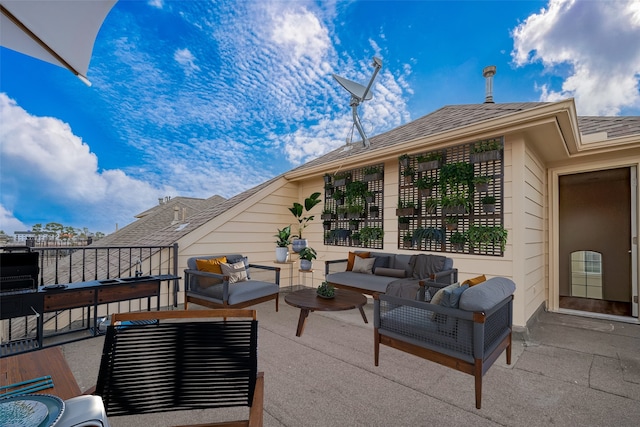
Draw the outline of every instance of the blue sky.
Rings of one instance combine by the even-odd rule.
[[[88,73],[93,86],[87,87],[67,70],[0,47],[0,229],[8,233],[51,222],[108,233],[133,221],[135,215],[157,204],[159,196],[180,196],[206,198],[216,194],[229,197],[343,145],[352,128],[348,94],[331,78],[332,72],[366,85],[373,71],[371,60],[374,54],[384,61],[373,88],[373,99],[360,105],[360,116],[369,137],[404,124],[446,105],[480,103],[484,100],[483,66],[497,65],[493,94],[495,102],[553,101],[574,97],[579,115],[640,115],[640,2],[568,0],[522,1],[235,1],[118,1],[109,14],[98,35]]]

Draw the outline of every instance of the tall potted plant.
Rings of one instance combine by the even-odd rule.
[[[274,236],[277,237],[276,244],[276,261],[282,263],[288,261],[289,251],[288,245],[291,243],[291,226],[289,225],[278,231],[278,233]]]
[[[298,229],[298,233],[292,241],[292,248],[294,252],[298,253],[307,246],[307,240],[302,237],[302,232],[308,225],[308,223],[314,219],[314,215],[307,216],[303,216],[305,212],[309,212],[314,207],[322,201],[319,198],[321,194],[320,192],[315,192],[304,200],[304,206],[298,202],[294,202],[293,206],[289,208],[290,212],[295,216],[299,224]]]

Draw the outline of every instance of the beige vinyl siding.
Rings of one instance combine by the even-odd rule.
[[[547,185],[545,168],[541,161],[531,149],[527,148],[525,152],[524,165],[524,230],[525,235],[523,256],[524,266],[522,286],[524,287],[524,311],[522,320],[524,324],[545,301],[547,277],[546,263],[548,258],[546,233],[547,229],[546,205],[548,198],[546,192]]]

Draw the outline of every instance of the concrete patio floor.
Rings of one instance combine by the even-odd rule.
[[[519,336],[514,342],[512,365],[507,365],[504,353],[484,377],[481,411],[475,408],[473,377],[385,346],[381,348],[380,365],[375,367],[373,361],[373,305],[371,299],[365,308],[370,324],[364,324],[358,310],[331,313],[315,312],[310,315],[303,336],[295,337],[299,310],[287,305],[282,294],[278,313],[272,301],[255,306],[259,324],[259,369],[265,373],[264,426],[271,426],[532,426],[636,426],[640,424],[640,325],[551,313],[541,313],[536,324],[525,337]],[[113,427],[143,425],[156,427],[186,423],[200,423],[245,417],[247,412],[243,408],[166,413],[143,416],[109,418]],[[99,337],[63,345],[63,352],[82,390],[95,384],[104,339]]]

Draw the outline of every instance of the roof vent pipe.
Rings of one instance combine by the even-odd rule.
[[[483,69],[483,76],[485,79],[485,99],[484,103],[494,103],[493,96],[493,77],[496,73],[496,66],[488,66]]]

